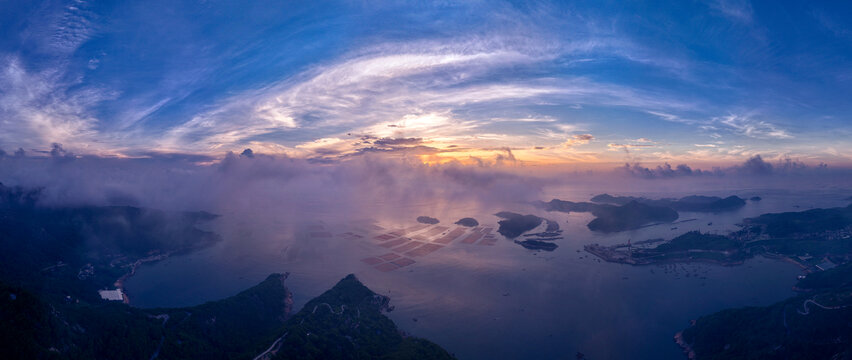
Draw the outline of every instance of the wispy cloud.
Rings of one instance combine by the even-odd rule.
[[[468,135],[496,122],[518,122],[555,123],[553,117],[534,115],[512,118],[486,116],[506,109],[543,104],[583,104],[627,107],[641,109],[688,109],[695,105],[668,96],[637,91],[626,87],[598,82],[584,77],[529,77],[507,80],[502,75],[519,67],[541,66],[561,55],[547,45],[530,51],[531,44],[526,43],[523,50],[495,40],[474,42],[441,43],[425,42],[395,46],[386,44],[348,56],[345,60],[314,68],[265,88],[249,91],[226,100],[209,111],[196,115],[193,119],[170,130],[161,145],[167,149],[181,146],[204,147],[208,150],[244,144],[262,137],[269,139],[294,137],[281,135],[318,131],[338,137],[345,132],[367,133],[377,136],[388,136],[392,133],[402,136],[447,138]],[[452,122],[439,121],[431,114],[439,114]]]
[[[785,130],[775,125],[766,121],[754,119],[748,115],[741,115],[732,114],[725,116],[713,119],[720,124],[726,126],[738,134],[753,138],[770,139],[790,139],[794,137]]]
[[[90,8],[90,4],[83,0],[69,0],[71,1],[48,2],[43,4],[30,21],[23,34],[28,40],[34,43],[40,51],[57,56],[64,56],[72,53],[95,34],[97,27],[97,15]]]
[[[95,15],[87,9],[88,5],[86,1],[82,0],[75,0],[65,7],[65,9],[59,21],[54,24],[54,31],[51,37],[50,45],[56,49],[65,52],[70,52],[74,50],[90,38],[94,32],[94,21]]]
[[[657,145],[647,144],[643,144],[621,143],[610,143],[606,146],[610,149],[608,150],[613,150],[628,151],[628,149],[637,148],[645,148],[654,147]]]
[[[68,83],[63,81],[63,72],[52,70],[34,73],[28,72],[16,57],[0,58],[0,115],[0,123],[3,131],[0,131],[0,142],[24,147],[41,148],[55,142],[65,143],[74,147],[90,147],[96,149],[98,141],[96,127],[98,120],[90,114],[89,110],[93,105],[113,96],[109,92],[94,88],[79,87],[79,83]],[[78,86],[72,91],[73,86]]]
[[[830,15],[823,11],[819,10],[813,10],[811,13],[814,19],[821,28],[830,32],[837,37],[843,39],[852,39],[852,30],[848,26],[844,26],[841,22],[835,21]]]
[[[244,93],[228,100],[215,109],[198,115],[190,121],[172,130],[167,137],[175,145],[185,141],[209,143],[214,146],[225,146],[234,141],[248,140],[253,137],[289,129],[306,129],[347,127],[354,131],[376,130],[387,131],[386,126],[399,122],[416,122],[416,114],[444,112],[460,106],[509,99],[526,99],[558,91],[558,89],[529,84],[469,84],[469,78],[507,65],[537,61],[530,56],[507,50],[499,50],[476,52],[449,52],[445,49],[421,49],[419,53],[397,54],[375,54],[359,57],[333,65],[318,67],[273,86]],[[424,129],[423,125],[411,124],[410,129]],[[243,138],[233,139],[234,133]]]
[[[649,114],[654,115],[664,120],[672,122],[688,124],[695,124],[700,122],[695,120],[685,119],[677,115],[651,110],[644,111]]]
[[[753,21],[753,8],[748,0],[712,0],[709,4],[711,8],[717,11],[724,16],[732,20],[748,24]]]
[[[575,134],[570,137],[563,145],[566,147],[572,147],[576,145],[582,145],[587,144],[596,138],[591,134]]]
[[[842,153],[844,134],[837,132],[818,138],[794,121],[814,115],[824,127],[842,128],[847,105],[804,76],[775,71],[794,62],[819,57],[827,60],[812,67],[828,67],[847,54],[823,51],[850,33],[830,10],[805,12],[802,34],[830,39],[797,56],[793,47],[781,46],[775,51],[757,38],[776,24],[748,0],[715,0],[686,4],[675,13],[659,8],[658,18],[687,16],[702,21],[704,26],[692,28],[678,21],[657,23],[607,4],[536,3],[519,6],[500,2],[466,3],[456,7],[425,6],[426,13],[411,14],[396,6],[385,7],[410,22],[404,28],[373,24],[368,32],[339,33],[340,29],[375,18],[381,9],[362,6],[349,12],[310,13],[310,26],[269,19],[223,32],[203,30],[226,21],[201,10],[198,23],[183,23],[184,14],[134,14],[107,22],[97,14],[130,13],[127,4],[103,7],[80,0],[68,0],[35,7],[20,24],[19,49],[1,49],[0,107],[0,146],[9,150],[21,147],[46,149],[54,141],[79,154],[94,149],[126,154],[166,151],[212,154],[252,148],[261,153],[280,153],[319,161],[372,151],[478,157],[509,156],[502,148],[509,148],[517,159],[611,161],[621,155],[615,151],[655,147],[638,153],[648,158],[671,159],[703,156],[724,161],[758,152],[775,155],[784,151],[822,153],[832,144]],[[156,24],[161,33],[177,35],[166,39],[135,33],[138,24]],[[843,66],[813,76],[841,81],[847,70]],[[377,139],[421,139],[416,145],[391,144]],[[475,21],[459,21],[458,9],[473,15]],[[222,13],[221,4],[208,4],[213,13]],[[112,51],[133,43],[134,52]],[[791,88],[795,76],[806,86]],[[713,142],[724,137],[728,145]]]

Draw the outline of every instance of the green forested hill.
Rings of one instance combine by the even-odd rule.
[[[392,321],[380,312],[388,308],[389,299],[371,291],[350,274],[339,282],[331,289],[307,303],[305,307],[288,321],[280,348],[273,358],[278,359],[454,359],[451,355],[437,345],[426,340],[403,336]]]
[[[811,274],[796,285],[803,292],[799,295],[766,307],[751,307],[724,310],[698,319],[694,325],[683,331],[683,338],[696,354],[696,359],[852,359],[852,290],[847,281],[835,281],[839,279],[849,279],[852,274],[852,266],[842,266],[832,270]]]

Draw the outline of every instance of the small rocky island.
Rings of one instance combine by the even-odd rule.
[[[524,240],[514,240],[515,243],[527,249],[536,250],[553,251],[559,246],[552,241],[562,239],[559,224],[552,220],[543,218],[533,215],[523,215],[511,212],[504,211],[494,215],[505,219],[498,221],[499,226],[498,233],[510,239],[514,239],[522,235],[524,236]],[[543,232],[528,234],[524,234],[540,226],[543,222],[546,224]]]
[[[479,225],[479,223],[476,219],[468,217],[467,217],[460,219],[454,223],[457,225],[468,227],[475,227]]]
[[[526,240],[515,240],[515,244],[516,243],[527,249],[534,250],[554,251],[558,246],[558,245],[552,242],[532,239],[528,239]]]
[[[416,221],[423,224],[428,224],[432,225],[440,223],[439,219],[433,217],[425,216],[420,216],[418,217],[417,217]]]

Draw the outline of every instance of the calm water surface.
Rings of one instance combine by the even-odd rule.
[[[772,212],[847,205],[830,191],[787,192],[778,190],[742,189],[702,192],[706,195],[762,196],[764,201],[750,202],[738,212],[719,214],[681,213],[681,219],[698,219],[674,225],[666,224],[618,234],[595,234],[584,226],[593,218],[588,214],[545,213],[521,203],[501,210],[474,205],[445,203],[408,204],[400,209],[400,218],[411,219],[417,215],[431,215],[449,224],[463,216],[473,216],[486,225],[496,225],[497,218],[490,214],[503,210],[537,214],[558,221],[565,231],[554,252],[531,252],[501,237],[496,246],[461,245],[458,240],[443,249],[423,257],[414,265],[384,274],[360,262],[362,258],[388,253],[371,240],[354,240],[311,238],[305,224],[292,224],[262,216],[256,218],[226,214],[210,227],[226,239],[215,247],[185,256],[177,257],[142,267],[125,285],[134,305],[142,307],[185,306],[226,297],[255,284],[273,272],[291,272],[288,284],[296,299],[296,310],[349,273],[355,273],[370,289],[391,296],[395,310],[388,314],[404,331],[435,341],[462,359],[527,358],[573,358],[578,350],[591,359],[618,358],[650,359],[683,358],[679,348],[672,342],[672,335],[688,326],[690,320],[725,308],[769,304],[792,295],[791,287],[801,270],[790,263],[760,258],[732,267],[703,264],[634,267],[602,262],[581,249],[588,243],[613,244],[661,237],[668,239],[691,230],[725,232],[737,229],[736,224],[744,218]],[[582,202],[603,190],[575,189],[550,189],[551,197]],[[313,225],[321,224],[336,235],[352,228],[351,222],[323,218],[318,213]],[[616,194],[654,197],[680,197],[691,193],[625,192],[609,191]],[[377,219],[380,225],[390,228],[415,225],[411,220]]]

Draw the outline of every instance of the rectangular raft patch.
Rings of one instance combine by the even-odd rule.
[[[422,256],[427,255],[444,247],[438,244],[432,243],[428,243],[406,253],[405,254],[406,256],[413,257],[418,256]]]

